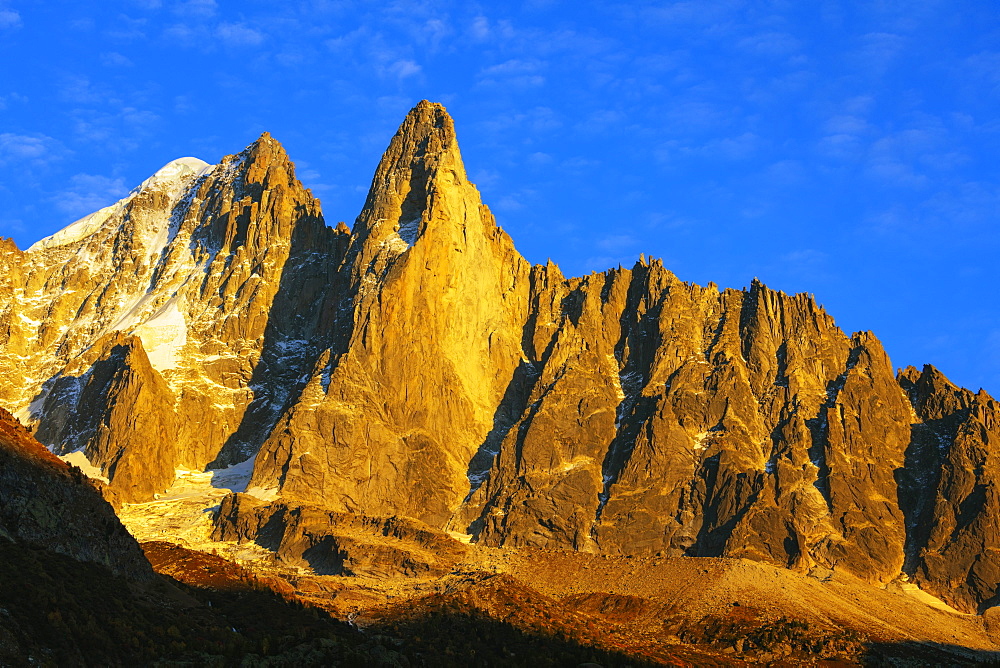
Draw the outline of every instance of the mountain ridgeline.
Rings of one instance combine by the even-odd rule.
[[[9,241],[0,242],[0,398],[58,455],[82,449],[118,502],[144,502],[171,485],[177,469],[220,468],[255,457],[248,502],[225,507],[316,507],[327,513],[410,518],[433,528],[468,533],[482,545],[555,547],[618,555],[739,556],[799,570],[835,568],[879,585],[904,575],[955,607],[974,612],[996,603],[1000,571],[1000,407],[990,396],[957,388],[932,366],[896,372],[873,333],[844,334],[810,296],[776,293],[755,280],[745,291],[682,283],[657,260],[569,279],[553,263],[532,266],[520,256],[467,178],[451,120],[443,107],[424,101],[409,113],[383,157],[354,228],[326,226],[318,200],[296,179],[292,161],[267,133],[242,152],[211,166],[189,157],[171,163],[124,198],[23,251]]]

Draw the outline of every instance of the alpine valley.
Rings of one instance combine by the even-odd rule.
[[[451,119],[441,105],[423,101],[410,112],[388,146],[356,223],[330,226],[281,145],[268,134],[213,166],[191,157],[169,163],[123,198],[24,250],[0,239],[0,379],[0,533],[0,662],[15,665],[715,665],[774,664],[977,665],[1000,658],[1000,405],[985,393],[955,387],[933,366],[895,370],[872,332],[843,333],[811,296],[777,293],[756,280],[744,291],[684,283],[655,260],[567,279],[555,264],[532,265],[521,257],[467,178]]]

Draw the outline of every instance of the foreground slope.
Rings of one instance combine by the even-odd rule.
[[[0,248],[1,289],[11,296],[0,316],[0,367],[18,377],[0,398],[36,424],[40,439],[61,454],[81,449],[125,502],[147,500],[170,484],[177,468],[200,469],[256,458],[248,492],[263,502],[379,517],[396,515],[466,535],[485,546],[561,548],[612,555],[738,556],[803,571],[826,567],[883,586],[904,574],[960,610],[975,612],[994,604],[1000,577],[996,497],[997,404],[990,396],[953,387],[933,366],[896,373],[877,338],[867,331],[847,336],[809,295],[786,296],[755,281],[744,291],[683,283],[657,261],[566,279],[555,265],[529,266],[494,220],[465,174],[451,118],[441,106],[424,101],[409,113],[379,164],[366,205],[352,228],[330,229],[278,143],[268,136],[212,167],[188,158],[171,164],[122,201],[21,252],[10,244]]]
[[[173,557],[165,568],[161,561],[165,544],[140,544],[126,531],[96,486],[79,471],[53,456],[10,414],[0,409],[0,662],[3,666],[292,665],[407,666],[418,662],[419,654],[406,647],[410,657],[398,651],[404,639],[366,636],[316,609],[282,599],[244,568],[201,553],[187,553],[169,544],[165,548]],[[569,655],[582,660],[592,653],[587,648],[568,647]],[[145,554],[156,563],[156,574]],[[177,578],[159,576],[164,571]]]
[[[7,411],[0,409],[0,542],[50,551],[79,561],[97,564],[124,579],[139,582],[151,581],[153,573],[135,539],[127,532],[96,486],[77,469],[68,465],[50,453]]]

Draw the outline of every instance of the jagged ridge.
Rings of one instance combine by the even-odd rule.
[[[354,229],[325,227],[318,201],[294,178],[294,168],[280,145],[268,135],[217,165],[150,184],[101,214],[65,243],[0,248],[0,293],[10,297],[0,316],[0,368],[29,371],[0,398],[39,423],[39,435],[60,453],[80,447],[129,501],[147,498],[170,482],[174,467],[202,468],[257,456],[250,493],[339,512],[408,516],[437,527],[467,532],[486,545],[560,546],[617,554],[742,556],[798,569],[836,568],[880,584],[906,573],[957,607],[971,611],[993,602],[1000,573],[992,538],[999,511],[994,493],[997,402],[953,386],[932,368],[896,375],[878,340],[867,331],[847,337],[810,296],[776,293],[757,281],[744,291],[682,283],[656,261],[567,280],[555,265],[529,267],[497,224],[465,174],[452,122],[443,107],[424,101],[412,109],[384,155]]]

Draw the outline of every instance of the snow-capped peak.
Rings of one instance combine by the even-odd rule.
[[[211,171],[213,166],[200,159],[192,157],[182,157],[168,163],[140,184],[132,193],[154,188],[161,189],[169,188],[185,180],[185,177],[192,176],[196,178]]]
[[[172,197],[179,197],[184,187],[193,179],[211,172],[214,166],[194,157],[182,157],[169,162],[135,188],[123,199],[86,216],[72,223],[65,228],[37,242],[28,248],[28,252],[37,251],[66,245],[86,238],[101,228],[111,216],[140,192],[152,189],[169,192]]]

